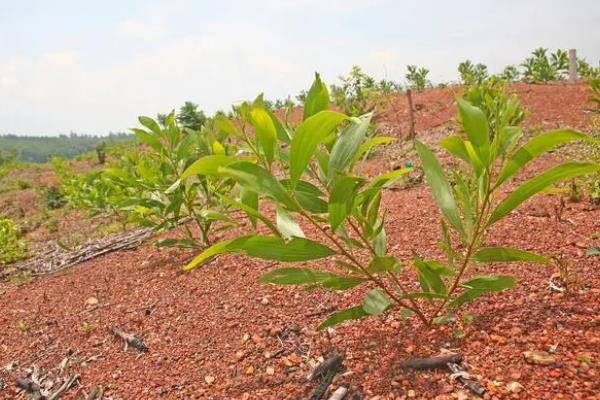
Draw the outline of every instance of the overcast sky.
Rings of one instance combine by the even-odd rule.
[[[269,99],[293,95],[310,85],[314,71],[320,71],[329,84],[356,63],[374,76],[404,82],[406,64],[426,65],[434,82],[457,80],[457,63],[466,59],[485,63],[493,73],[506,65],[520,63],[534,47],[577,48],[579,55],[596,64],[600,58],[600,0],[543,1],[539,0],[460,0],[446,1],[352,0],[180,1],[140,0],[66,1],[0,0],[0,133],[56,135],[71,132],[98,134],[125,130],[136,125],[136,115],[169,111],[190,99],[209,112],[228,108],[234,102],[250,98],[263,91]]]

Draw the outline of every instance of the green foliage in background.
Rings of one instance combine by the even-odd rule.
[[[469,60],[459,63],[458,70],[460,75],[461,83],[465,85],[480,84],[489,77],[487,66],[481,63],[474,64]]]
[[[12,263],[25,257],[26,255],[26,244],[21,238],[20,230],[18,228],[11,220],[0,216],[0,265]]]
[[[548,49],[540,47],[531,52],[531,56],[525,59],[525,61],[520,65],[524,68],[523,75],[523,80],[530,82],[545,82],[564,79],[568,73],[568,68],[569,64],[567,51],[559,49],[549,55],[548,54]]]
[[[430,71],[426,68],[422,67],[418,67],[415,65],[407,65],[407,73],[405,77],[408,83],[409,88],[417,90],[422,90],[426,88],[431,86],[431,83],[428,79],[428,75]]]

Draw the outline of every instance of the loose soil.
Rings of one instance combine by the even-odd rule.
[[[517,276],[518,288],[474,301],[467,309],[476,316],[471,324],[453,323],[425,329],[415,317],[404,318],[397,312],[341,325],[330,331],[315,331],[316,326],[333,310],[358,304],[364,290],[339,293],[259,284],[256,279],[277,264],[228,254],[190,273],[181,273],[181,267],[194,253],[173,249],[156,249],[150,242],[138,249],[113,253],[81,264],[61,274],[35,280],[20,286],[8,282],[0,283],[0,366],[17,365],[0,371],[0,379],[8,386],[0,392],[0,399],[16,399],[15,378],[20,367],[56,368],[66,356],[74,361],[65,370],[81,374],[81,386],[70,390],[63,399],[80,399],[94,386],[105,386],[105,399],[307,399],[315,386],[306,378],[317,359],[335,350],[344,352],[347,373],[333,382],[336,387],[344,382],[363,391],[366,399],[451,399],[471,396],[444,371],[408,372],[397,367],[400,361],[412,356],[431,356],[446,350],[462,353],[471,375],[487,388],[486,399],[600,399],[600,314],[600,275],[598,257],[585,256],[584,249],[599,242],[591,236],[600,229],[600,210],[591,208],[588,202],[568,203],[558,219],[556,195],[539,195],[492,228],[489,245],[500,244],[551,254],[563,254],[578,277],[570,295],[548,289],[555,267],[527,264],[492,264],[472,273],[499,273]],[[439,255],[439,214],[426,184],[386,192],[384,203],[389,212],[388,233],[392,253],[404,260],[415,250],[427,256]],[[525,124],[531,129],[570,126],[590,131],[592,117],[587,111],[585,85],[514,85],[529,115]],[[416,117],[419,136],[432,143],[447,131],[454,113],[451,89],[435,89],[414,94],[415,104],[420,105]],[[405,99],[399,94],[380,120],[397,131],[406,129]],[[150,350],[146,353],[123,349],[123,342],[108,331],[113,324],[142,337]],[[549,351],[556,361],[547,367],[526,362],[523,351]],[[382,171],[397,155],[383,152],[367,163],[368,172]],[[556,152],[528,167],[521,180],[563,158]],[[100,355],[91,362],[79,362]]]

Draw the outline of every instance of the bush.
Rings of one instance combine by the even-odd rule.
[[[462,84],[467,85],[477,84],[481,84],[484,80],[488,78],[487,66],[481,63],[475,65],[469,60],[460,63],[458,67]]]
[[[405,76],[408,82],[409,88],[417,90],[422,90],[426,88],[431,86],[431,84],[427,77],[429,73],[429,70],[423,67],[418,67],[414,65],[407,65],[407,73]]]
[[[21,240],[21,235],[19,230],[10,219],[0,218],[0,264],[9,264],[25,257],[26,255],[26,247],[25,242]]]
[[[67,200],[62,192],[59,187],[55,186],[51,186],[47,188],[45,195],[46,203],[46,207],[49,209],[58,209],[63,207],[67,202]]]
[[[571,130],[558,130],[539,135],[520,146],[521,128],[493,121],[495,136],[485,112],[461,98],[456,98],[464,132],[447,137],[441,143],[442,148],[464,163],[465,172],[455,174],[456,185],[451,186],[436,156],[425,144],[416,141],[416,147],[434,198],[442,213],[442,245],[447,257],[443,260],[426,258],[416,253],[411,259],[400,260],[388,251],[385,226],[387,213],[382,207],[382,193],[385,188],[408,172],[407,168],[388,172],[370,179],[360,174],[353,168],[365,152],[383,141],[380,137],[370,138],[366,135],[371,115],[352,117],[328,109],[329,99],[327,88],[318,75],[306,96],[303,120],[293,131],[265,110],[260,97],[241,106],[236,119],[221,124],[230,134],[241,139],[244,156],[204,156],[189,167],[196,175],[231,180],[240,192],[235,200],[227,198],[227,204],[246,213],[255,228],[253,232],[217,243],[199,253],[184,269],[190,270],[224,253],[240,253],[248,256],[288,263],[327,259],[331,268],[319,269],[311,266],[278,268],[263,275],[260,280],[265,283],[299,285],[342,291],[365,285],[372,287],[361,302],[348,309],[336,312],[321,324],[320,329],[345,321],[397,310],[412,312],[426,325],[444,320],[466,303],[487,293],[505,290],[515,285],[515,278],[504,275],[470,276],[474,265],[495,262],[527,261],[546,264],[550,261],[541,255],[518,249],[485,245],[488,230],[530,197],[558,181],[597,171],[600,166],[592,163],[567,162],[526,180],[508,195],[502,196],[504,186],[530,161],[557,145],[574,140],[589,140],[585,134]],[[419,289],[412,292],[413,282],[401,271],[412,267],[417,272]],[[275,208],[275,218],[261,211],[266,202]],[[255,133],[254,140],[244,133],[245,125],[250,125]],[[259,221],[269,233],[257,229]],[[303,226],[311,226],[311,238]],[[240,120],[242,131],[236,124]]]
[[[528,58],[520,65],[524,68],[523,77],[526,81],[533,82],[545,82],[564,79],[568,72],[568,55],[567,51],[558,49],[548,57],[548,49],[542,48],[538,48],[531,53],[531,57]]]

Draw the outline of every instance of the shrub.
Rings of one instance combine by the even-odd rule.
[[[488,78],[487,66],[481,63],[475,65],[469,60],[459,63],[458,69],[460,76],[461,81],[464,85],[481,84],[484,80]]]
[[[473,265],[494,262],[522,261],[548,263],[548,258],[524,250],[485,245],[487,231],[530,197],[558,181],[598,170],[600,166],[592,163],[567,162],[528,179],[499,201],[503,187],[530,161],[555,146],[573,140],[586,140],[587,136],[574,130],[558,130],[539,135],[519,147],[522,130],[518,127],[498,124],[496,135],[491,137],[490,124],[483,111],[461,98],[456,98],[464,134],[448,136],[441,143],[442,148],[464,162],[466,173],[455,175],[456,185],[451,186],[436,156],[425,144],[416,141],[416,148],[435,200],[442,213],[442,245],[446,255],[446,260],[425,258],[415,252],[411,259],[401,260],[388,251],[385,226],[387,213],[382,207],[382,190],[406,173],[408,169],[394,170],[372,178],[358,174],[354,167],[365,151],[381,142],[380,138],[366,137],[371,115],[352,117],[328,109],[329,97],[327,88],[318,75],[306,96],[303,121],[292,131],[264,109],[260,98],[239,108],[238,119],[254,127],[254,140],[238,129],[232,120],[222,126],[246,144],[245,158],[205,156],[189,167],[195,174],[232,180],[240,191],[238,198],[227,203],[245,212],[256,228],[260,220],[269,234],[254,232],[219,242],[199,253],[184,269],[190,270],[223,253],[239,253],[263,259],[289,263],[327,259],[331,268],[319,269],[309,266],[280,268],[266,273],[260,280],[266,283],[300,285],[343,291],[365,285],[371,287],[362,302],[332,315],[319,326],[324,328],[341,322],[400,309],[415,313],[425,325],[446,319],[446,314],[487,293],[500,291],[515,286],[515,278],[504,275],[471,276]],[[402,271],[409,268],[415,268],[420,289],[412,292],[413,283]],[[270,203],[276,209],[274,218],[262,212],[264,203]],[[310,236],[305,226],[311,226]]]
[[[4,218],[0,218],[0,264],[8,264],[23,258],[26,256],[26,243],[21,239],[21,235],[20,231],[10,219]]]
[[[363,114],[371,111],[376,107],[382,104],[384,100],[383,95],[387,94],[398,89],[398,85],[391,81],[384,80],[377,82],[374,78],[363,72],[359,66],[355,65],[346,76],[340,76],[341,85],[330,85],[331,95],[335,103],[344,113],[355,116]]]
[[[510,65],[505,67],[499,77],[505,81],[508,82],[515,82],[519,80],[520,78],[520,73],[517,67],[513,66],[514,65]]]
[[[568,56],[567,51],[558,49],[548,57],[548,49],[542,48],[538,48],[531,53],[531,57],[527,58],[521,65],[524,69],[523,76],[524,79],[531,82],[546,82],[556,80],[561,80],[565,78],[568,72]]]
[[[128,214],[131,221],[143,226],[152,227],[158,231],[171,229],[189,219],[194,221],[199,231],[198,235],[186,228],[186,239],[170,239],[161,241],[160,245],[173,245],[185,247],[201,247],[210,243],[209,233],[215,224],[220,223],[222,228],[235,225],[235,221],[225,213],[228,207],[224,200],[233,183],[230,179],[215,176],[199,175],[193,168],[203,169],[202,162],[193,164],[200,156],[210,156],[218,160],[235,156],[236,148],[228,142],[230,125],[221,126],[219,121],[209,121],[198,131],[188,128],[180,128],[172,112],[165,119],[163,128],[150,117],[140,117],[139,121],[146,129],[133,128],[133,131],[148,148],[146,152],[130,152],[118,165],[105,170],[104,177],[122,190],[121,200],[114,203],[118,209]]]
[[[429,70],[423,67],[418,67],[414,65],[407,65],[407,73],[405,76],[408,82],[409,87],[416,90],[422,90],[426,88],[431,86],[431,84],[427,77],[429,73]]]
[[[55,209],[62,208],[67,202],[67,200],[62,192],[59,187],[55,186],[51,186],[46,189],[45,197],[46,203],[46,207],[49,209]]]
[[[18,179],[20,180],[17,180],[17,186],[18,186],[20,190],[24,190],[28,189],[32,187],[32,185],[31,181],[22,179]]]

